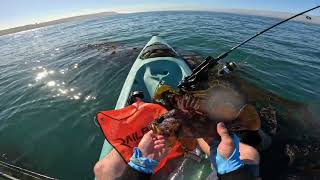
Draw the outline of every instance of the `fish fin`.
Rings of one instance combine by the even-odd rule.
[[[239,129],[240,130],[259,130],[261,127],[261,121],[259,116],[254,106],[250,105],[251,104],[246,104],[241,110],[239,113],[237,120],[235,120],[234,125],[235,127],[236,125]]]
[[[179,139],[180,144],[181,142],[182,148],[186,151],[192,151],[197,147],[197,143],[198,144],[196,139],[192,138],[183,138]]]

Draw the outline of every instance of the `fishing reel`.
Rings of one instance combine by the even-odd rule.
[[[234,71],[237,67],[236,63],[234,62],[227,62],[225,63],[220,65],[219,69],[218,67],[217,76],[219,77],[229,74]]]
[[[182,80],[178,86],[179,89],[183,91],[190,91],[198,89],[200,87],[198,87],[201,82],[205,80],[208,80],[208,72],[209,68],[214,68],[214,73],[217,77],[221,77],[227,75],[231,73],[238,67],[235,62],[228,62],[222,63],[214,62],[213,64],[211,59],[209,60],[205,60],[208,61],[203,64],[204,65],[199,65],[200,67],[195,68],[193,71],[192,75],[186,77]]]
[[[129,105],[130,105],[136,102],[136,98],[138,98],[143,99],[144,97],[144,95],[142,91],[134,91],[132,92],[131,92],[128,99],[126,104]]]

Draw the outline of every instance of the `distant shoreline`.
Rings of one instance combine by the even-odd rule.
[[[231,14],[244,15],[257,16],[264,17],[277,18],[282,19],[286,19],[297,14],[293,13],[275,11],[264,11],[260,10],[244,9],[217,9],[197,10],[189,10],[185,9],[187,10],[174,10],[154,11],[145,11],[148,12],[204,12],[223,13]],[[307,23],[314,24],[320,24],[320,16],[311,15],[307,14],[303,14],[289,21],[294,21]],[[305,18],[308,16],[312,18],[310,19]]]
[[[276,11],[264,11],[260,10],[244,9],[226,9],[222,10],[217,9],[210,12],[218,12],[236,14],[245,15],[249,15],[265,17],[277,18],[282,19],[286,19],[297,14],[297,13],[280,12]],[[320,16],[311,15],[307,14],[303,14],[289,21],[296,21],[300,22],[316,24],[320,24]],[[306,17],[308,16],[312,18],[311,19],[307,19]]]
[[[1,30],[0,31],[0,36],[16,33],[29,30],[43,27],[57,24],[61,24],[67,22],[92,18],[96,17],[100,17],[118,14],[119,13],[113,12],[101,12],[99,13],[89,14],[85,15],[75,16],[64,18],[46,22],[31,24],[17,27]]]
[[[52,25],[59,24],[72,21],[92,18],[96,17],[100,17],[118,14],[117,12],[102,12],[98,13],[84,15],[76,16],[45,22],[27,25],[1,30],[0,31],[0,36],[16,33],[29,30],[43,27]],[[182,11],[180,12],[187,11],[211,12],[224,13],[236,14],[245,15],[250,15],[276,18],[285,19],[289,17],[294,15],[293,13],[266,11],[257,10],[241,9],[219,9],[197,10],[189,10],[185,9],[187,10],[169,10],[169,12],[172,11]],[[308,19],[305,17],[309,15],[303,15],[295,18],[293,21],[316,24],[320,24],[320,16],[309,16],[313,18],[312,19]],[[162,12],[160,11],[148,11],[151,12]]]

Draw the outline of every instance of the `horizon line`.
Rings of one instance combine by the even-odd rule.
[[[78,17],[81,18],[81,16],[86,17],[84,16],[96,15],[105,13],[122,14],[146,13],[151,12],[161,12],[180,11],[184,11],[205,12],[213,12],[230,13],[235,14],[252,15],[268,17],[285,18],[283,17],[277,17],[280,15],[290,15],[299,14],[297,13],[281,11],[265,10],[256,9],[234,8],[219,8],[197,9],[188,9],[190,8],[182,9],[178,9],[172,8],[174,9],[168,9],[164,10],[160,9],[142,10],[129,11],[123,10],[114,11],[108,10],[104,10],[87,13],[79,13],[79,14],[60,17],[49,19],[44,21],[40,21],[32,23],[1,29],[0,30],[1,31],[8,30],[12,29],[26,26],[33,25],[55,21],[57,21],[70,18],[74,18]],[[320,19],[320,15],[309,15],[307,16],[312,16]],[[262,14],[260,13],[278,13],[276,14]]]

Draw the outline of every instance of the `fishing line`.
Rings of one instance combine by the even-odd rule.
[[[251,40],[275,27],[292,19],[296,17],[306,13],[310,11],[314,10],[320,7],[320,6],[316,6],[316,7],[310,9],[303,12],[297,14],[291,17],[277,23],[259,32],[253,36],[249,38],[237,45],[233,47],[228,51],[223,53],[216,58],[217,61],[218,59],[218,61],[224,58],[230,53],[234,50],[245,44]]]
[[[197,80],[199,75],[206,70],[211,67],[218,64],[218,62],[226,57],[232,52],[236,49],[240,47],[258,36],[278,26],[279,25],[284,23],[294,18],[311,11],[316,9],[320,7],[320,6],[317,6],[297,14],[279,22],[257,33],[251,37],[243,41],[237,45],[233,47],[227,51],[219,55],[218,57],[214,58],[210,56],[209,56],[199,65],[194,69],[191,75],[187,76],[182,80],[178,86],[180,88],[188,88],[193,86],[195,81]]]

